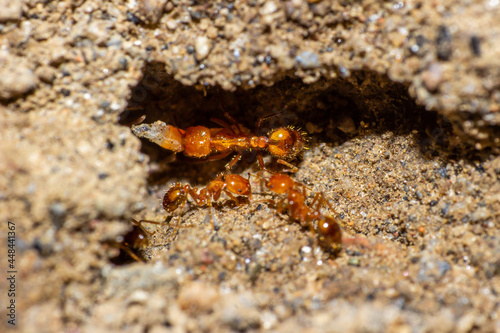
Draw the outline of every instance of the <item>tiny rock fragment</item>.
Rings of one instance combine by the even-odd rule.
[[[440,25],[438,29],[436,40],[437,56],[439,60],[447,61],[450,60],[452,53],[452,36],[449,28],[444,25]]]
[[[211,46],[210,42],[208,38],[203,36],[201,36],[196,38],[195,43],[195,48],[196,56],[197,60],[201,60],[207,57],[211,50]]]
[[[423,73],[422,75],[422,79],[425,86],[428,90],[432,92],[436,91],[442,80],[443,76],[442,70],[442,66],[438,63],[434,63],[429,66],[428,70]]]
[[[337,126],[338,129],[347,134],[352,134],[356,132],[356,126],[352,118],[353,117],[347,116],[349,115],[344,115],[340,120],[338,125]]]
[[[179,24],[179,22],[178,21],[174,19],[171,19],[166,22],[166,26],[171,30],[173,30],[177,29],[177,28]]]
[[[190,284],[185,286],[181,291],[178,298],[178,302],[181,309],[191,312],[191,313],[208,312],[213,309],[213,307],[219,299],[219,293],[216,288],[206,284],[198,282],[194,282]]]
[[[306,128],[307,132],[312,134],[315,133],[321,133],[323,130],[323,128],[314,124],[310,122],[307,122],[306,124]]]
[[[53,67],[45,65],[38,67],[35,72],[39,79],[43,82],[48,83],[52,83],[56,77],[57,71]]]
[[[139,11],[139,15],[141,19],[148,23],[155,24],[159,21],[164,11],[167,0],[141,0],[138,7]]]
[[[20,0],[0,0],[0,22],[15,21],[19,20],[21,18],[22,14],[22,1]]]
[[[23,60],[16,57],[8,57],[5,55],[0,54],[0,99],[9,99],[18,97],[28,92],[34,88],[37,82],[37,78],[33,71],[24,65],[25,64]]]
[[[303,51],[295,58],[296,62],[300,64],[303,68],[315,68],[319,67],[320,63],[319,62],[319,57],[316,53],[308,51]]]
[[[268,15],[274,13],[277,9],[277,8],[276,4],[272,1],[269,1],[265,3],[261,9],[260,12],[262,15]]]
[[[207,30],[206,34],[208,38],[212,39],[216,39],[218,34],[218,29],[216,27],[210,26],[212,27],[208,27]]]

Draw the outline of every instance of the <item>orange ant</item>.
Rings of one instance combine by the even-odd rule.
[[[160,121],[150,124],[132,125],[132,131],[136,136],[147,139],[166,149],[176,152],[183,152],[187,157],[204,158],[208,161],[222,159],[235,151],[236,155],[226,165],[226,170],[230,170],[241,158],[244,151],[256,150],[259,163],[262,170],[266,170],[262,156],[262,151],[267,151],[280,163],[290,168],[293,172],[298,171],[296,167],[288,162],[296,157],[305,148],[307,141],[305,132],[290,126],[273,129],[263,136],[258,136],[240,124],[226,112],[225,115],[231,124],[216,118],[210,120],[223,128],[209,128],[202,126],[191,126],[184,130]],[[263,121],[275,116],[279,116],[280,113],[257,119],[256,129],[258,133]]]
[[[229,174],[225,175],[221,174],[216,179],[212,181],[204,188],[198,191],[197,187],[193,188],[188,184],[184,185],[178,183],[174,184],[166,193],[163,200],[163,207],[167,212],[171,212],[175,210],[179,207],[183,207],[187,200],[188,194],[192,198],[197,206],[211,205],[212,200],[217,201],[222,193],[223,192],[236,202],[238,201],[234,195],[248,196],[251,200],[251,189],[249,179],[246,179],[239,175],[233,174]]]
[[[271,176],[265,183],[266,187],[273,192],[277,194],[286,194],[286,198],[282,199],[276,204],[272,199],[268,201],[276,206],[277,211],[281,212],[286,210],[291,218],[298,221],[304,227],[308,227],[316,232],[321,246],[330,251],[336,252],[341,249],[342,239],[341,230],[335,218],[325,215],[320,212],[320,208],[326,204],[333,210],[333,209],[322,193],[316,193],[310,207],[305,204],[306,196],[306,186],[300,183],[295,182],[292,178],[285,174],[277,173]],[[297,188],[302,187],[302,192]],[[316,221],[316,226],[312,225]]]
[[[184,185],[177,183],[170,188],[166,193],[163,200],[163,206],[166,211],[171,212],[175,210],[179,207],[183,207],[187,201],[188,194],[193,199],[197,206],[210,205],[212,200],[217,201],[223,192],[227,194],[232,199],[237,202],[237,198],[233,194],[251,197],[251,189],[249,180],[234,174],[223,175],[221,174],[206,187],[199,190],[188,185]],[[161,222],[146,220],[138,221],[132,218],[133,228],[119,240],[111,242],[112,245],[119,248],[124,251],[132,258],[137,261],[144,262],[135,252],[135,250],[143,249],[149,245],[149,236],[153,235],[157,232],[151,232],[142,226],[143,222],[159,225],[164,224]]]

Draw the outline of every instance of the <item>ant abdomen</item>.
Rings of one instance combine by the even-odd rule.
[[[320,245],[324,248],[335,252],[340,250],[342,246],[342,238],[340,226],[334,218],[330,216],[322,216],[317,222],[317,228],[319,233],[319,237],[318,237]]]
[[[185,130],[184,143],[184,154],[189,157],[194,157],[199,158],[208,156],[211,152],[211,134],[210,130],[206,127],[200,126],[192,126],[194,127],[189,127]]]
[[[233,174],[229,174],[224,177],[227,190],[232,193],[239,195],[247,196],[251,196],[251,189],[250,182],[246,179],[239,175]]]

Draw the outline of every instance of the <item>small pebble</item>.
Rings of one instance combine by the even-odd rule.
[[[434,63],[429,66],[428,70],[422,73],[422,78],[424,86],[430,91],[435,92],[442,81],[443,77],[442,68],[442,66],[437,63]]]
[[[308,69],[312,68],[316,68],[320,66],[319,60],[319,56],[316,53],[308,51],[303,51],[295,58],[296,62],[302,66],[304,68]]]
[[[178,303],[182,310],[186,310],[193,313],[206,312],[210,311],[219,299],[219,291],[215,287],[199,282],[194,282],[190,284],[185,286],[184,286],[180,293],[178,297]]]
[[[0,99],[9,99],[18,97],[32,90],[35,86],[37,82],[37,77],[31,69],[25,66],[24,62],[20,58],[10,57],[6,62],[2,59],[9,56],[0,53]]]
[[[9,21],[16,21],[20,19],[21,19],[22,13],[22,7],[23,1],[19,0],[0,0],[0,23],[6,22]]]
[[[211,50],[211,44],[208,38],[203,36],[201,36],[196,38],[194,47],[195,47],[196,56],[197,60],[201,60],[207,57]]]
[[[359,258],[353,257],[355,258],[349,258],[348,263],[348,265],[353,266],[359,267],[360,266],[360,262]]]

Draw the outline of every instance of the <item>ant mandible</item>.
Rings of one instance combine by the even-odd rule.
[[[328,251],[336,252],[340,250],[342,245],[342,239],[341,230],[335,218],[321,213],[320,208],[327,204],[333,211],[333,209],[322,193],[316,193],[310,206],[307,206],[305,202],[306,198],[306,186],[300,183],[295,182],[292,178],[285,174],[277,173],[271,176],[265,183],[266,187],[273,192],[277,194],[286,194],[286,198],[280,200],[277,204],[272,200],[267,200],[275,206],[278,212],[287,211],[290,217],[298,222],[304,227],[308,227],[317,233],[320,245]],[[299,188],[303,189],[300,192]]]
[[[179,207],[183,207],[187,200],[188,194],[192,198],[197,206],[210,206],[212,201],[217,201],[222,193],[223,192],[234,201],[237,202],[235,195],[242,196],[248,196],[251,200],[251,188],[249,180],[235,174],[222,174],[212,181],[204,188],[198,191],[196,187],[192,188],[189,184],[183,185],[179,183],[174,184],[166,193],[163,199],[163,207],[167,212],[171,212],[175,210]]]
[[[226,170],[230,170],[241,158],[244,151],[255,150],[261,170],[266,170],[262,156],[262,151],[266,151],[276,158],[278,163],[285,165],[295,172],[298,168],[288,162],[293,159],[304,150],[307,142],[306,132],[291,126],[281,127],[273,129],[263,136],[258,136],[237,122],[232,116],[224,112],[231,124],[215,117],[210,120],[223,128],[209,128],[202,126],[195,126],[189,127],[184,130],[171,125],[168,125],[161,121],[157,121],[152,124],[141,124],[132,126],[132,131],[136,136],[148,139],[166,149],[176,152],[183,152],[187,157],[206,158],[207,161],[220,159],[224,158],[233,152],[237,153],[226,165]],[[256,132],[260,129],[262,122],[279,114],[280,113],[257,119]]]

